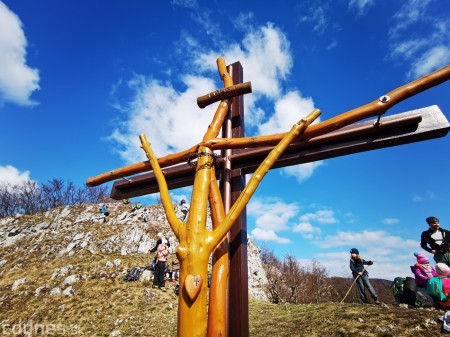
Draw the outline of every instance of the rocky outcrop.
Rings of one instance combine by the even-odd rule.
[[[15,252],[0,260],[0,276],[5,270],[9,271],[22,268],[22,261],[26,261],[29,254],[38,255],[41,261],[50,262],[55,260],[79,255],[106,254],[117,255],[114,260],[105,262],[104,270],[99,270],[96,276],[103,278],[123,277],[124,270],[118,272],[121,264],[120,256],[147,254],[156,243],[155,239],[157,232],[164,232],[171,243],[170,253],[174,253],[178,244],[175,237],[171,235],[171,231],[162,206],[158,205],[146,207],[136,210],[132,210],[132,206],[119,203],[109,203],[110,216],[105,216],[99,212],[100,205],[80,205],[57,208],[44,213],[31,216],[24,215],[0,219],[0,257],[2,251],[8,251]],[[35,291],[35,296],[42,296],[46,294],[57,296],[71,296],[76,295],[75,286],[78,281],[89,276],[76,274],[76,266],[70,265],[65,265],[53,271],[50,279],[42,281]],[[260,249],[248,239],[249,295],[260,300],[268,300],[264,291],[267,280],[259,257]],[[26,277],[14,281],[12,286],[16,292],[22,285],[27,282]],[[182,219],[184,215],[179,205],[174,205],[177,216]],[[146,281],[150,280],[150,274],[141,275],[141,280]],[[59,282],[57,287],[50,288],[49,281]],[[208,217],[207,227],[211,228],[211,221]]]

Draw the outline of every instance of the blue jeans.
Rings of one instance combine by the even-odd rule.
[[[372,297],[375,301],[379,298],[378,297],[377,293],[370,283],[369,281],[369,277],[367,273],[362,274],[357,280],[357,284],[358,284],[360,298],[363,303],[367,303],[367,297],[365,293],[365,289],[367,288]]]

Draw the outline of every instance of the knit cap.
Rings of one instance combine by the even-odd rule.
[[[416,252],[414,252],[414,256],[417,258],[417,262],[421,264],[425,264],[429,263],[429,259],[427,257],[420,253]]]
[[[444,263],[437,263],[435,268],[436,272],[439,276],[446,276],[450,274],[450,267]]]
[[[358,249],[354,248],[353,247],[350,251],[351,254],[355,254],[359,255],[359,253]]]

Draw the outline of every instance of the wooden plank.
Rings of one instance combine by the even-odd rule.
[[[334,132],[312,139],[307,143],[293,144],[279,159],[272,169],[321,160],[366,151],[400,145],[437,138],[446,136],[450,128],[450,124],[440,109],[435,105],[424,108],[389,116],[383,117],[380,126],[372,126],[376,120],[367,121],[348,126]],[[147,173],[116,181],[112,188],[111,195],[112,199],[121,199],[156,193],[159,191],[153,172]],[[230,158],[233,168],[242,169],[245,174],[253,172],[267,153],[272,149],[270,147],[262,149],[249,149],[232,154]],[[176,166],[164,169],[169,189],[179,188],[192,185],[195,169],[186,164]],[[223,161],[219,161],[216,167],[218,173],[221,168]]]

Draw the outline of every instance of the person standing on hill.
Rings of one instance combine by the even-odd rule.
[[[365,289],[366,287],[376,304],[380,304],[377,293],[369,281],[369,274],[365,269],[364,265],[372,265],[374,261],[373,260],[367,261],[362,258],[359,254],[359,250],[353,247],[350,251],[351,256],[350,259],[350,268],[352,272],[353,277],[357,280],[359,291],[360,298],[363,303],[368,303],[366,294],[365,293]]]
[[[439,219],[433,216],[431,216],[426,218],[426,221],[429,226],[429,229],[421,233],[421,247],[426,251],[434,255],[433,258],[436,263],[444,263],[450,266],[450,232],[440,227],[440,223]]]
[[[188,212],[189,212],[189,207],[185,200],[186,199],[182,199],[180,203],[181,209],[182,214],[183,212],[183,217],[184,218],[180,219],[183,223],[186,220]]]
[[[156,264],[154,273],[153,288],[157,288],[158,287],[161,291],[165,291],[165,275],[167,256],[169,253],[169,248],[170,244],[167,240],[162,233],[157,233],[157,241],[154,248],[150,250],[151,254],[156,252],[155,260],[156,258]]]

